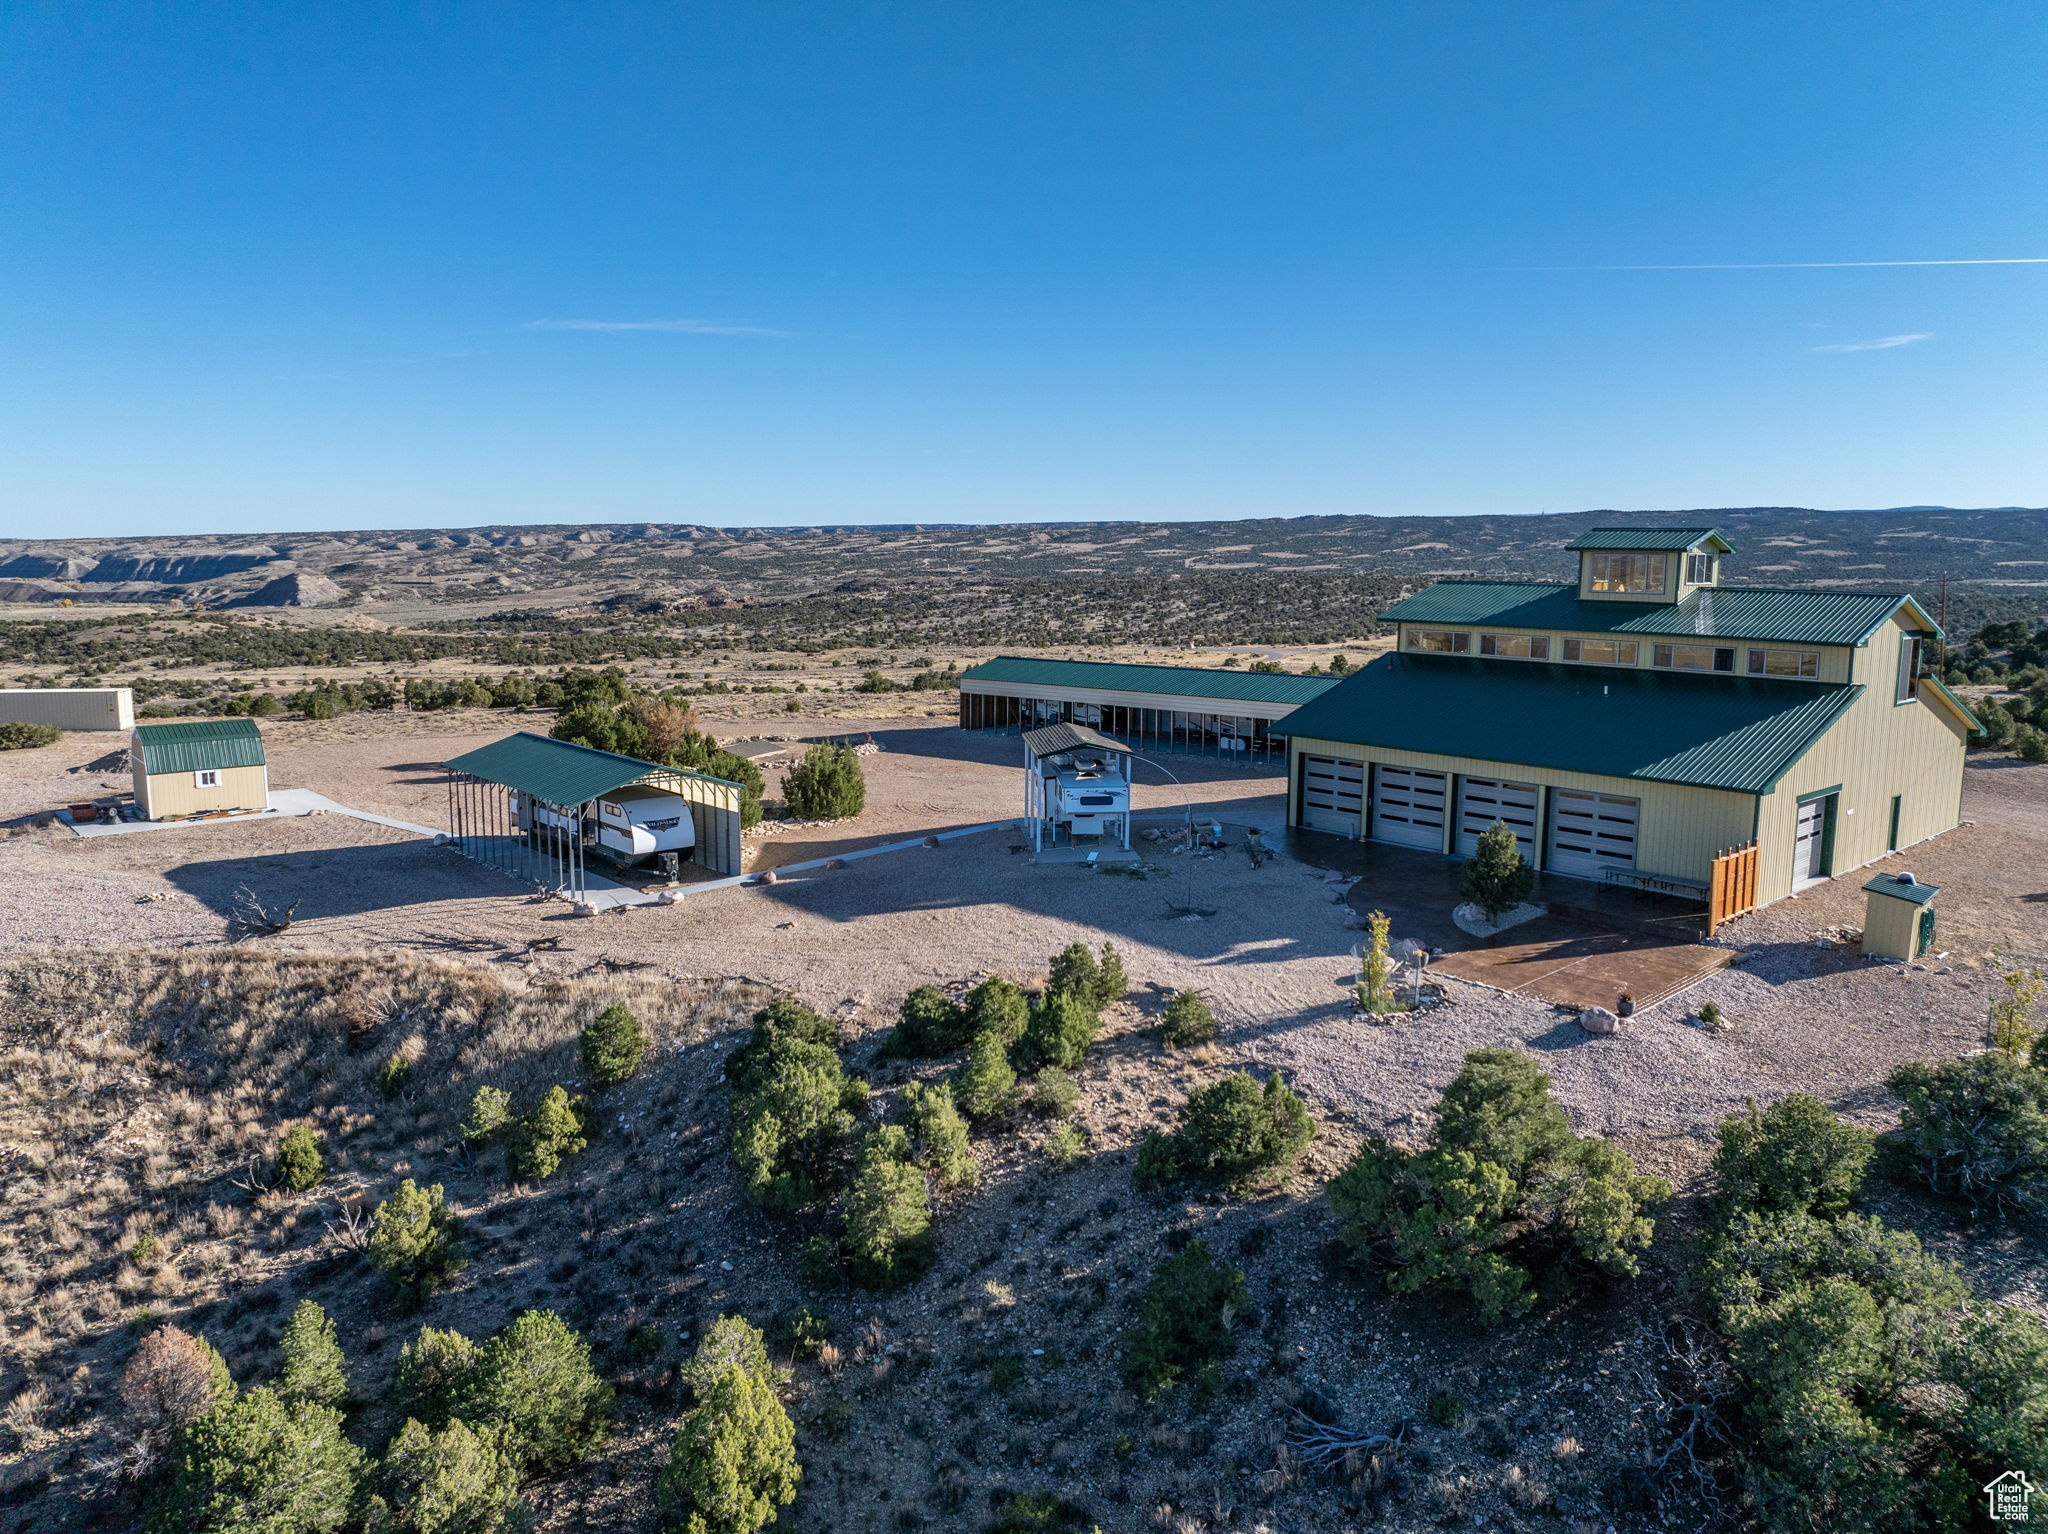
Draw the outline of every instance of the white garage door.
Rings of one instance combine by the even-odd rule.
[[[1302,787],[1303,823],[1307,828],[1335,832],[1356,838],[1361,834],[1364,770],[1362,763],[1305,754],[1302,758]]]
[[[1628,798],[1557,789],[1551,793],[1551,823],[1546,871],[1569,876],[1598,879],[1606,868],[1634,866],[1640,801]]]
[[[1535,785],[1463,776],[1458,783],[1458,823],[1456,851],[1468,856],[1476,852],[1479,837],[1498,821],[1505,821],[1515,833],[1524,858],[1534,863],[1537,841],[1537,809],[1540,793]]]
[[[1382,764],[1374,767],[1371,836],[1376,840],[1441,851],[1447,796],[1447,774]]]

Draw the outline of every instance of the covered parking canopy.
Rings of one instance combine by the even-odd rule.
[[[587,893],[586,850],[594,840],[594,802],[628,785],[645,785],[681,797],[689,806],[695,829],[695,861],[716,874],[740,872],[741,787],[729,781],[523,731],[447,761],[451,842],[465,855],[546,889],[558,889],[576,899]],[[514,794],[552,814],[521,816]]]

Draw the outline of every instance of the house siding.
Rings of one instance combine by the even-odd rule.
[[[1901,849],[1954,828],[1959,822],[1968,730],[1922,681],[1911,704],[1894,704],[1899,642],[1903,635],[1922,631],[1896,614],[1855,656],[1854,679],[1866,687],[1864,695],[1782,778],[1775,791],[1763,798],[1758,824],[1760,896],[1769,901],[1792,893],[1792,863],[1799,798],[1839,785],[1830,876],[1838,876],[1887,856],[1891,797],[1901,796],[1898,844]]]
[[[134,727],[133,692],[129,687],[88,689],[0,689],[0,723],[49,724],[68,731],[86,732],[128,730]]]
[[[245,809],[260,810],[268,808],[267,767],[261,765],[220,769],[220,784],[209,788],[197,787],[195,774],[188,771],[144,775],[138,756],[132,772],[136,802],[146,819],[160,820],[209,811]]]
[[[1717,854],[1749,841],[1756,814],[1755,795],[1532,767],[1504,761],[1446,756],[1357,745],[1345,742],[1294,738],[1290,760],[1290,824],[1300,824],[1298,757],[1304,754],[1537,784],[1548,790],[1560,788],[1622,796],[1640,800],[1637,865],[1638,870],[1705,882]],[[1454,816],[1447,814],[1444,850],[1448,853]],[[1539,862],[1544,840],[1538,839]],[[1548,819],[1548,793],[1543,811]]]

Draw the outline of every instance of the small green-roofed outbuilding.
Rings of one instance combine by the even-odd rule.
[[[141,725],[135,728],[133,748],[151,774],[257,767],[265,765],[266,757],[261,733],[253,720],[245,718],[196,721],[173,721]]]

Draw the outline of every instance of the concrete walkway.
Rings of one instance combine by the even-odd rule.
[[[59,818],[78,836],[88,838],[139,833],[181,831],[204,827],[238,824],[264,819],[305,817],[317,812],[334,813],[429,838],[444,834],[437,829],[351,808],[308,789],[279,789],[271,792],[269,809],[229,814],[212,818],[165,821],[98,821],[81,824],[72,823],[67,812],[59,811]]]

